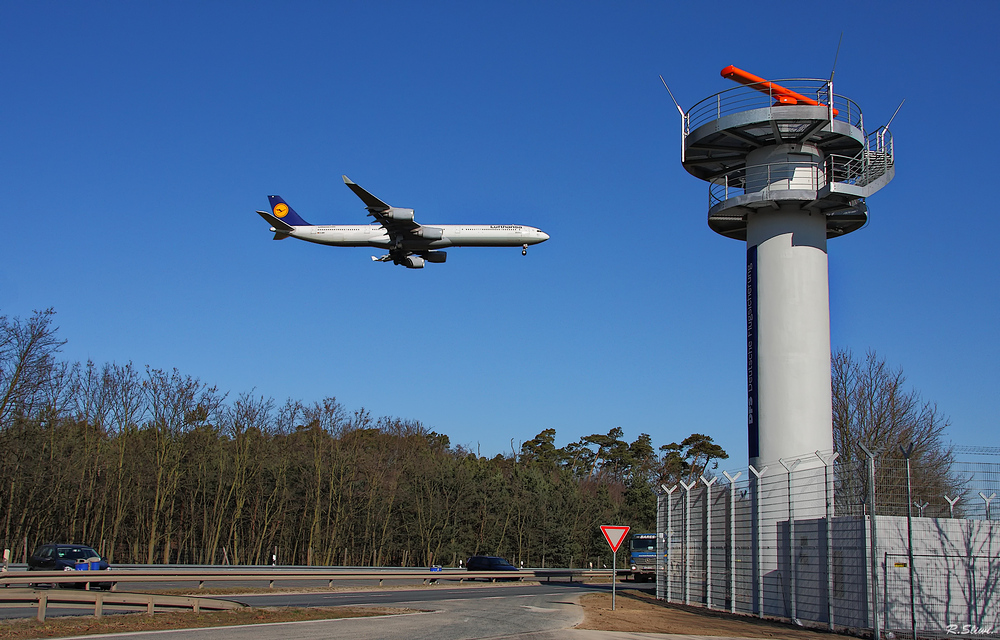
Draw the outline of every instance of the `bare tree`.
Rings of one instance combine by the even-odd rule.
[[[65,342],[55,337],[58,329],[51,324],[55,312],[51,308],[44,311],[36,311],[27,321],[16,318],[10,320],[5,316],[0,316],[0,428],[8,428],[13,417],[30,415],[45,390],[56,364],[55,357]]]
[[[103,372],[104,385],[109,396],[110,410],[110,421],[108,431],[112,438],[113,463],[108,471],[111,476],[113,499],[110,529],[110,545],[109,558],[113,561],[117,559],[118,543],[124,541],[123,525],[127,515],[136,511],[137,492],[130,490],[136,478],[134,446],[139,425],[146,411],[140,375],[130,361],[125,365],[106,365]]]
[[[147,367],[143,388],[148,409],[149,420],[143,430],[152,441],[152,473],[154,486],[148,524],[147,563],[153,564],[156,545],[162,541],[164,563],[169,561],[174,523],[173,517],[176,504],[178,483],[181,471],[180,435],[188,429],[207,423],[210,416],[215,415],[223,399],[215,387],[210,387],[194,377],[183,375],[175,369],[171,373]]]
[[[906,379],[901,368],[893,368],[874,351],[869,351],[862,360],[856,359],[850,351],[842,350],[832,354],[833,433],[835,450],[839,452],[841,464],[850,465],[863,462],[864,455],[858,447],[858,443],[880,454],[876,485],[887,513],[906,514],[905,479],[902,449],[913,445],[911,458],[914,498],[940,499],[945,494],[955,495],[962,490],[951,474],[953,454],[950,446],[943,441],[943,434],[949,423],[933,402],[923,400],[917,391],[905,387]]]

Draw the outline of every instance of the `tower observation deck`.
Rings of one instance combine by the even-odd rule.
[[[786,203],[826,217],[827,238],[836,237],[857,230],[867,222],[867,208],[863,200],[888,183],[895,176],[892,134],[884,126],[866,133],[862,111],[853,100],[833,93],[831,80],[793,79],[732,88],[700,101],[683,115],[682,165],[691,175],[709,182],[709,227],[725,236],[746,241],[747,219],[753,211]],[[781,101],[785,92],[797,93],[819,104],[791,104]]]
[[[682,165],[690,174],[709,183],[708,224],[718,234],[747,242],[747,315],[748,447],[750,463],[760,470],[761,466],[799,458],[805,468],[819,461],[801,459],[804,454],[833,451],[827,241],[862,228],[869,218],[865,199],[889,183],[895,173],[892,135],[886,126],[867,132],[861,108],[852,100],[834,93],[832,80],[794,79],[770,82],[734,67],[726,67],[721,74],[742,84],[702,100],[682,115]]]

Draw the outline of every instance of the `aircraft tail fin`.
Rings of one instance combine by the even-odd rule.
[[[310,226],[308,222],[301,218],[280,196],[274,195],[269,195],[268,197],[273,216],[280,221],[291,227],[300,226]],[[276,229],[280,227],[276,226]]]

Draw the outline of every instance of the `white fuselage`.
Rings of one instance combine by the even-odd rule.
[[[511,247],[537,244],[548,239],[549,235],[536,228],[522,225],[422,225],[423,230],[442,230],[439,238],[435,232],[428,238],[408,236],[405,241],[406,246],[433,249],[466,246]],[[287,235],[301,240],[321,244],[339,246],[364,246],[388,248],[395,242],[382,226],[377,225],[325,225],[297,226]]]

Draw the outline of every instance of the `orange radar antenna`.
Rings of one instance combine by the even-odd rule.
[[[738,68],[733,65],[730,65],[721,70],[722,77],[726,78],[753,88],[774,98],[778,104],[793,105],[802,104],[816,106],[828,106],[785,87],[771,82]],[[833,108],[833,115],[837,116],[838,110]]]

